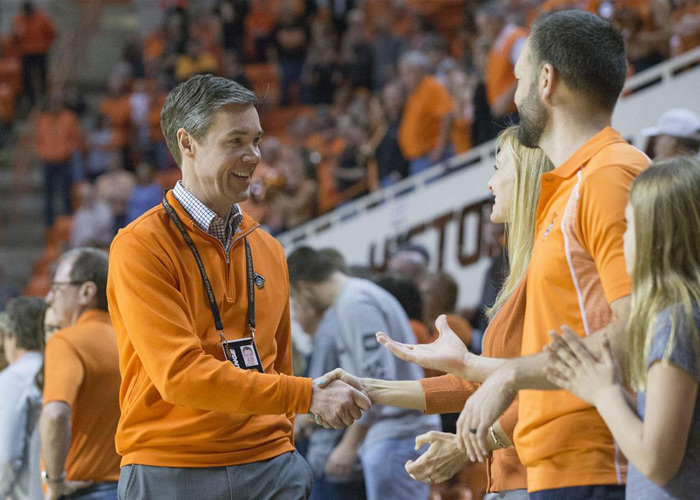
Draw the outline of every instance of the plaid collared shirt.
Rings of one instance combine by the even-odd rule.
[[[221,242],[226,252],[229,250],[234,235],[240,231],[239,227],[242,221],[243,217],[242,213],[238,204],[233,204],[230,208],[229,212],[225,220],[220,217],[213,211],[205,205],[184,187],[181,181],[178,181],[173,190],[173,195],[192,218],[198,227]]]

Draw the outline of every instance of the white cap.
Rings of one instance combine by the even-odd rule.
[[[667,135],[680,138],[688,138],[700,140],[700,116],[687,109],[674,108],[668,110],[662,114],[655,126],[649,127],[642,130],[643,135],[650,136]]]

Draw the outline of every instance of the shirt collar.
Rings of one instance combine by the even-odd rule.
[[[222,219],[212,210],[203,203],[184,187],[181,180],[178,180],[173,190],[173,195],[194,221],[199,228],[209,234],[212,234],[212,224],[215,222],[223,221],[225,227],[227,227],[230,235],[237,233],[243,218],[242,213],[238,204],[232,204],[225,219]]]
[[[609,125],[599,132],[585,143],[560,166],[549,173],[552,175],[566,179],[573,175],[604,147],[617,142],[625,142],[621,134]]]

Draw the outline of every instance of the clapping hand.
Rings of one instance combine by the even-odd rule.
[[[621,384],[621,377],[618,363],[613,354],[607,336],[603,336],[602,347],[602,354],[600,359],[596,358],[584,344],[581,339],[570,328],[565,326],[562,330],[562,336],[552,331],[550,335],[554,341],[544,349],[548,354],[547,377],[549,381],[570,392],[589,404],[595,405],[599,395],[604,391]]]
[[[418,450],[426,444],[430,445],[427,451],[420,456],[415,462],[410,460],[405,464],[405,468],[409,475],[415,480],[427,483],[441,483],[448,480],[465,467],[469,460],[465,451],[459,448],[456,434],[431,431],[416,437],[416,449]]]

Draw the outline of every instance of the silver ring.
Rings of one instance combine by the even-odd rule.
[[[432,479],[429,475],[428,477],[428,482],[431,483],[432,483]]]

